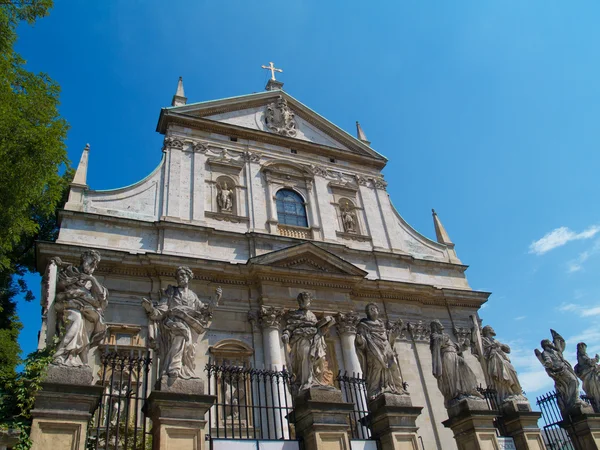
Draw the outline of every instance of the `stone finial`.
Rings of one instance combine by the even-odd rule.
[[[177,89],[175,94],[173,97],[172,102],[172,106],[181,106],[186,105],[187,101],[187,98],[185,97],[182,77],[179,77]]]
[[[285,313],[285,310],[282,308],[271,306],[266,306],[262,305],[258,315],[258,321],[261,328],[279,328],[281,324],[281,320]]]
[[[339,312],[336,317],[336,322],[337,330],[340,335],[348,333],[356,333],[356,326],[360,319],[358,313],[354,312],[349,312],[345,313]]]
[[[359,122],[357,120],[356,122],[357,134],[357,138],[362,142],[368,145],[370,145],[371,142],[367,139],[366,135],[363,130]]]
[[[437,241],[442,244],[448,245],[450,246],[454,246],[447,232],[441,222],[437,214],[433,208],[432,212]]]
[[[88,161],[90,146],[89,142],[85,147],[82,153],[79,164],[77,168],[76,172],[71,184],[72,185],[83,187],[87,187],[87,177]]]

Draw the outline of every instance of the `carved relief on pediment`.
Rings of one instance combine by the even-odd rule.
[[[265,122],[268,129],[269,130],[280,135],[290,137],[295,137],[297,133],[295,116],[289,107],[286,100],[283,96],[279,96],[275,102],[269,104],[266,111]]]

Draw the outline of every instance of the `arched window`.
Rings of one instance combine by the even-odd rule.
[[[304,227],[308,227],[308,223],[303,200],[299,194],[289,189],[282,189],[277,192],[276,197],[278,220],[280,224]]]

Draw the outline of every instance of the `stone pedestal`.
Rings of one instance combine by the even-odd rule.
[[[34,408],[31,412],[33,420],[31,432],[32,450],[84,450],[88,423],[100,401],[104,388],[100,386],[91,386],[91,371],[87,369],[78,369],[50,366],[46,379],[36,397]],[[88,384],[75,384],[79,382]]]
[[[579,415],[571,416],[571,420],[567,421],[563,420],[560,424],[561,427],[566,429],[576,450],[600,450],[600,414],[581,414]]]
[[[452,429],[459,450],[497,450],[501,447],[496,436],[496,432],[493,420],[497,417],[496,412],[488,410],[486,400],[473,399],[469,398],[461,400],[447,408],[449,419],[441,423],[446,427]]]
[[[202,393],[184,393],[185,380],[178,380],[179,384],[176,392],[166,390],[152,391],[145,406],[148,415],[152,421],[153,450],[175,449],[180,450],[205,450],[205,428],[206,424],[205,415],[216,400],[216,396],[206,395]]]
[[[420,450],[417,435],[417,431],[416,420],[423,408],[412,406],[410,395],[382,394],[369,402],[368,406],[369,410],[369,420],[373,438],[379,439],[381,444],[381,450]]]
[[[545,446],[543,440],[538,424],[541,413],[532,411],[530,404],[527,402],[511,401],[507,401],[503,403],[501,411],[502,415],[500,419],[503,422],[505,430],[508,436],[513,438],[517,450],[545,450]]]
[[[311,388],[300,393],[295,400],[295,408],[289,419],[294,423],[297,437],[303,441],[303,450],[350,450],[350,444],[348,432],[349,428],[348,418],[353,409],[353,405],[343,401],[341,391],[336,389],[318,388]]]

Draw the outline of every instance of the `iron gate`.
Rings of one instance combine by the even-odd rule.
[[[349,438],[364,440],[371,439],[371,433],[367,423],[368,415],[366,381],[365,379],[353,373],[350,377],[346,371],[342,376],[341,370],[336,379],[339,385],[344,401],[354,404],[354,409],[349,415],[349,421],[351,434]]]
[[[151,450],[152,444],[152,437],[150,431],[150,421],[141,410],[151,389],[149,385],[149,374],[152,361],[148,350],[136,355],[119,353],[110,353],[102,355],[101,384],[105,388],[99,405],[92,417],[88,429],[86,450]]]

